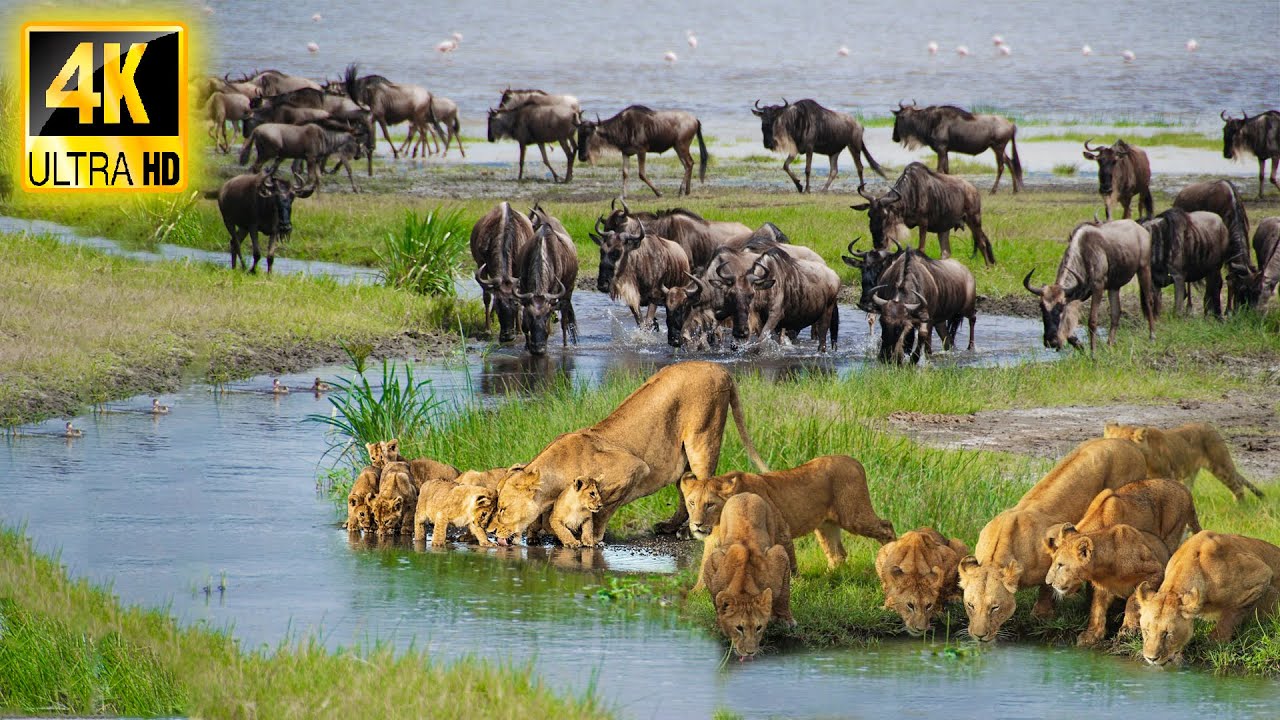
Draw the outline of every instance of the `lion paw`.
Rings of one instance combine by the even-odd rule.
[[[1102,633],[1097,633],[1090,631],[1085,631],[1078,636],[1077,645],[1081,647],[1089,647],[1097,645],[1102,641],[1103,637]]]

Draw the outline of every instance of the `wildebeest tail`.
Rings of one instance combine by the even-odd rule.
[[[246,139],[245,143],[239,155],[238,160],[241,165],[246,165],[251,155],[257,130],[256,127]]]
[[[700,155],[699,178],[700,182],[705,182],[705,175],[709,157],[704,141],[702,131],[702,126],[699,120],[696,127],[696,136],[699,147]]]
[[[1012,151],[1010,161],[1014,183],[1014,192],[1017,192],[1023,186],[1023,173],[1016,142],[1016,126],[1013,135],[1011,138]]]
[[[217,199],[219,194],[219,190],[212,190],[210,191],[201,191],[201,197],[205,199]]]
[[[736,384],[731,378],[729,384],[729,404],[740,439],[749,458],[761,472],[769,472],[767,466],[756,450],[749,437]]]
[[[869,149],[864,140],[862,147],[862,152],[872,170],[882,178],[888,179],[879,163],[871,156]]]
[[[839,322],[839,318],[838,303],[833,302],[830,324],[830,339],[832,353],[836,348],[838,338]]]

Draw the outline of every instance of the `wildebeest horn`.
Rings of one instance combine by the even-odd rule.
[[[733,276],[726,276],[723,272],[726,266],[722,263],[716,266],[716,273],[719,278],[724,281],[728,283],[733,283],[734,279]]]
[[[1220,116],[1223,121],[1226,121],[1230,119],[1225,113],[1225,110],[1224,110],[1220,112]]]
[[[899,112],[907,107],[904,102],[904,101],[900,99],[898,103],[898,106]]]
[[[625,201],[625,198],[620,198],[619,201],[622,206],[623,210],[628,216],[632,214],[629,207]]]
[[[686,271],[685,274],[693,280],[693,290],[689,286],[685,286],[686,292],[690,295],[700,294],[704,289],[704,281],[700,278]]]
[[[603,224],[604,220],[603,216],[598,216],[597,220],[595,224],[594,229],[597,234],[600,234],[604,232],[603,228]]]
[[[873,288],[872,293],[872,300],[877,306],[882,308],[890,302],[889,300],[874,294],[875,289],[885,286],[877,286],[877,288]]]
[[[617,199],[612,197],[610,206],[611,210],[611,211],[616,210],[616,205]]]
[[[1093,138],[1091,137],[1084,142],[1084,146],[1085,150],[1092,152],[1096,152],[1104,148],[1106,146],[1101,146],[1091,147],[1090,143]]]
[[[559,292],[549,295],[548,298],[553,301],[558,301],[564,295],[567,290],[562,280],[557,277],[557,281],[559,288]]]
[[[1065,268],[1067,272],[1074,276],[1081,285],[1086,284],[1084,278],[1069,266]]]
[[[1093,221],[1095,224],[1099,224],[1101,221],[1096,211],[1095,209],[1095,211]]]
[[[1024,287],[1030,292],[1038,296],[1043,296],[1044,290],[1044,286],[1033,286],[1030,284],[1030,280],[1035,270],[1034,268],[1028,272],[1023,281]]]
[[[865,257],[866,253],[864,252],[856,252],[854,249],[855,245],[862,239],[862,236],[858,236],[849,243],[847,247],[847,252],[852,256],[860,258]]]
[[[784,104],[783,107],[784,109],[790,105],[789,100],[788,102],[784,96],[783,100]]]
[[[872,197],[865,192],[865,183],[861,183],[858,187],[857,191],[860,196],[870,201],[874,201],[876,198]]]
[[[760,102],[758,98],[754,103],[754,108],[758,110],[760,110]]]
[[[474,276],[477,282],[485,288],[492,288],[498,285],[498,280],[491,277],[488,278],[484,277],[484,271],[488,264],[482,264],[476,269]]]
[[[881,199],[888,203],[893,203],[901,200],[901,196],[896,187],[890,189]],[[891,200],[888,198],[892,196]]]
[[[918,297],[921,302],[908,304],[904,302],[903,307],[909,312],[914,312],[923,305],[927,304],[927,302],[923,296],[913,288],[910,291]]]
[[[900,242],[899,242],[896,237],[891,239],[891,240],[896,248],[898,253],[904,252],[904,249]]]
[[[523,301],[532,299],[535,293],[522,293],[517,290],[514,294],[516,298]]]
[[[602,122],[598,113],[596,113],[596,125],[598,125]]]

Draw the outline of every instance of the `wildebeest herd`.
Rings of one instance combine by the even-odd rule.
[[[1187,642],[1194,617],[1218,618],[1213,639],[1229,640],[1242,618],[1272,612],[1280,595],[1280,548],[1258,539],[1203,530],[1186,486],[1201,468],[1210,472],[1239,499],[1262,492],[1237,472],[1223,439],[1210,425],[1192,424],[1170,430],[1106,424],[1103,438],[1085,441],[1064,457],[1013,506],[986,523],[971,554],[965,542],[926,526],[900,535],[875,511],[864,466],[845,454],[821,456],[790,470],[769,471],[750,439],[736,382],[721,365],[688,361],[659,370],[598,424],[556,438],[532,459],[508,467],[465,471],[426,457],[406,462],[395,439],[368,444],[369,461],[348,496],[347,531],[389,539],[412,533],[415,542],[444,547],[451,527],[465,528],[481,546],[524,538],[533,545],[548,536],[570,548],[600,546],[611,516],[628,503],[676,484],[680,498],[673,516],[654,530],[676,534],[685,527],[705,543],[696,588],[708,589],[720,628],[740,657],[755,656],[770,620],[795,625],[790,610],[791,576],[796,570],[794,539],[813,532],[832,570],[845,562],[844,531],[880,542],[875,568],[885,593],[885,607],[898,613],[910,635],[924,634],[947,602],[962,601],[968,618],[967,633],[980,642],[997,641],[1016,609],[1018,589],[1039,588],[1034,615],[1052,617],[1056,599],[1091,585],[1093,606],[1079,645],[1095,645],[1105,639],[1107,613],[1114,600],[1126,601],[1121,634],[1142,631],[1144,659],[1160,666],[1175,660]],[[730,413],[747,455],[759,471],[716,474],[724,431]]]

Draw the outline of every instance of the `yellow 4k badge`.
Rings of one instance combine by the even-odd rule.
[[[188,185],[187,30],[182,24],[75,22],[71,23],[28,23],[21,28],[21,98],[25,140],[22,159],[22,184],[27,191],[107,190],[182,191]]]

